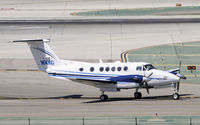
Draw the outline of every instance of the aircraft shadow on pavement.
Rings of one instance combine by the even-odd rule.
[[[106,102],[121,101],[129,101],[133,100],[138,101],[146,101],[159,100],[157,101],[162,100],[173,100],[172,97],[172,95],[166,95],[164,96],[156,96],[144,97],[141,99],[136,99],[131,97],[127,98],[126,97],[114,98],[109,98],[109,100],[107,101],[102,101],[98,99],[98,100],[91,101],[85,102],[82,103],[102,103]],[[194,94],[180,94],[180,99],[178,100],[186,100],[193,99],[189,97],[183,98],[183,96],[190,96]]]
[[[75,99],[80,98],[84,95],[78,94],[72,94],[74,95],[61,96],[56,97],[52,97],[42,98],[43,99]]]
[[[121,101],[129,101],[133,100],[138,101],[144,101],[161,100],[172,100],[172,99],[171,95],[159,96],[154,96],[144,97],[141,99],[136,99],[132,97],[119,97],[109,98],[109,100],[107,101],[102,101],[97,97],[81,97],[84,95],[80,94],[73,94],[71,95],[62,96],[54,97],[49,97],[33,98],[26,98],[10,97],[0,97],[0,100],[5,100],[6,98],[6,100],[10,99],[10,100],[14,99],[12,100],[21,99],[84,99],[82,100],[87,99],[88,101],[88,99],[92,100],[91,99],[94,101],[82,102],[85,103],[102,103],[106,102]],[[193,95],[194,94],[181,94],[180,96],[180,100],[186,100],[193,99],[189,97]],[[200,97],[194,97],[196,98],[200,98]]]
[[[29,98],[25,97],[21,97],[23,98],[17,97],[0,97],[0,100],[7,99],[13,100],[12,99],[14,100],[19,99],[75,99],[80,98],[84,95],[78,94],[74,94],[72,95],[63,96],[53,97],[41,97],[37,98],[36,96],[36,98],[32,97],[34,98],[27,97]]]

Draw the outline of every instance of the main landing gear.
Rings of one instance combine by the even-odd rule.
[[[108,99],[108,97],[105,93],[104,95],[104,91],[102,91],[102,95],[100,96],[100,100],[103,101],[107,101]]]
[[[135,99],[141,99],[142,97],[142,93],[140,92],[138,92],[138,88],[136,88],[136,92],[134,94]]]
[[[142,97],[142,93],[138,92],[136,92],[135,91],[134,96],[136,99],[141,99]]]

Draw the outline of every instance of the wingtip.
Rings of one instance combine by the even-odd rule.
[[[50,42],[50,38],[40,39],[42,38],[38,39],[25,39],[19,40],[9,41],[13,43],[14,42],[40,42],[41,41],[46,42]]]

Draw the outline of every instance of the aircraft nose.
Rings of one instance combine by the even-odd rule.
[[[172,80],[174,84],[175,83],[176,83],[180,81],[180,77],[176,76],[177,75],[170,74],[170,80]]]

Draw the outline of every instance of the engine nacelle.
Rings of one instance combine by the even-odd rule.
[[[139,83],[129,82],[117,82],[117,88],[122,89],[128,89],[135,88],[139,87]]]
[[[140,82],[143,81],[143,76],[139,75],[136,75],[132,77],[132,79],[139,82],[140,80]]]

